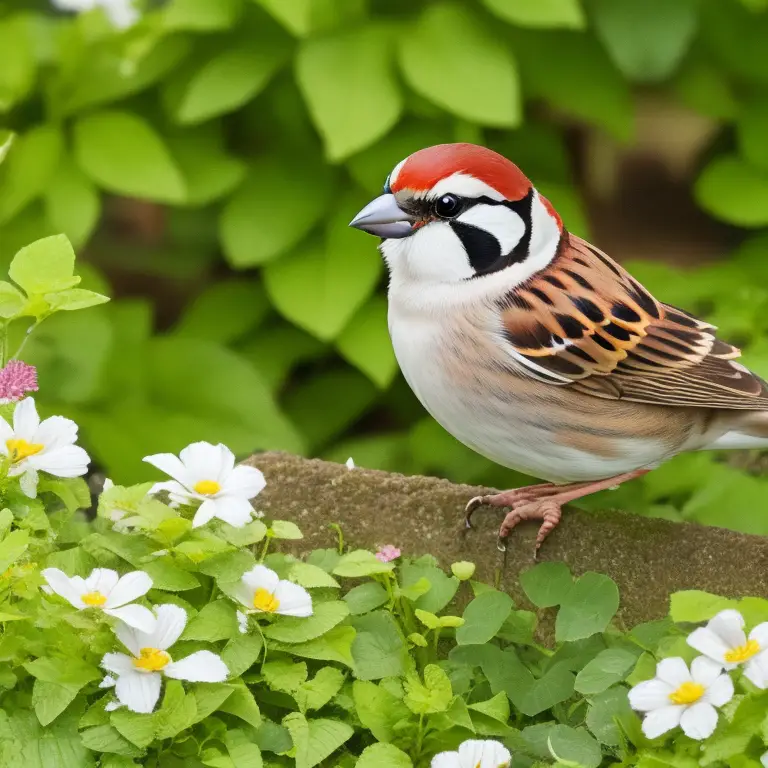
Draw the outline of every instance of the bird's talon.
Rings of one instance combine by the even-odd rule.
[[[497,550],[502,553],[506,553],[507,549],[503,538],[499,537],[497,541]]]

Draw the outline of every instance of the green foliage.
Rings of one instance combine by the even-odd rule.
[[[78,420],[82,441],[101,469],[121,483],[139,480],[144,453],[178,450],[194,439],[226,442],[239,455],[262,449],[284,449],[344,461],[351,453],[359,465],[499,486],[525,482],[472,453],[427,419],[400,377],[387,333],[382,265],[371,239],[345,229],[352,215],[377,192],[395,163],[422,146],[461,139],[485,143],[516,161],[560,211],[571,232],[589,235],[579,184],[603,179],[603,166],[587,151],[574,163],[571,148],[604,145],[601,133],[628,144],[651,93],[699,115],[709,144],[686,170],[694,198],[705,212],[731,225],[755,230],[768,225],[768,158],[765,151],[768,17],[765,0],[443,0],[427,3],[374,0],[135,0],[142,17],[130,30],[115,30],[99,8],[80,14],[55,12],[48,1],[0,0],[0,259],[4,267],[29,242],[62,233],[88,257],[81,285],[23,298],[12,283],[0,283],[0,318],[40,318],[43,311],[80,308],[111,292],[121,298],[82,317],[58,314],[23,349],[44,382],[40,405]],[[705,315],[746,352],[746,363],[768,376],[766,263],[768,241],[759,235],[724,262],[687,271],[639,264],[632,268],[660,297]],[[620,506],[634,512],[768,533],[764,483],[705,455],[677,459],[627,488],[583,502],[588,506]],[[10,323],[10,337],[20,343],[25,323]]]

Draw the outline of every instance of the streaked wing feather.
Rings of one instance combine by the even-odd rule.
[[[768,409],[768,388],[764,381],[733,360],[741,355],[738,349],[715,337],[716,328],[672,306],[661,304],[619,265],[582,239],[565,233],[559,252],[550,265],[504,297],[500,305],[504,337],[515,358],[527,365],[531,375],[550,383],[571,386],[593,396],[657,404],[738,409]]]

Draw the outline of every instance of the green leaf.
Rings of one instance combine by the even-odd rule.
[[[593,694],[600,693],[619,681],[623,680],[636,663],[636,655],[628,651],[617,648],[610,648],[601,652],[578,673],[575,684],[575,690],[584,694]]]
[[[243,106],[265,88],[271,78],[285,60],[286,48],[279,40],[261,41],[256,46],[251,39],[225,47],[221,52],[203,60],[198,68],[191,73],[180,86],[178,97],[169,99],[174,102],[172,109],[175,120],[182,125],[195,124],[219,115],[231,112]]]
[[[699,590],[685,590],[672,593],[670,597],[670,618],[676,623],[698,623],[707,621],[723,610],[738,608],[737,601]]]
[[[697,6],[694,0],[679,0],[671,4],[663,0],[645,0],[641,3],[630,0],[598,0],[591,5],[593,23],[597,34],[616,65],[628,79],[640,82],[657,82],[669,77],[682,59],[694,36],[697,25]]]
[[[29,545],[29,533],[25,530],[15,530],[6,535],[0,543],[0,573],[4,572],[26,552]]]
[[[347,602],[351,615],[360,615],[371,611],[385,604],[388,600],[388,596],[386,591],[383,586],[376,582],[368,582],[355,587],[342,598]]]
[[[372,680],[403,675],[410,661],[405,643],[398,624],[389,612],[378,611],[353,618],[352,623],[357,633],[351,650],[354,661],[355,677],[360,680]]]
[[[196,720],[197,714],[197,707],[194,695],[185,693],[181,682],[177,680],[167,680],[165,687],[165,692],[161,706],[154,716],[155,734],[158,739],[172,738],[186,728],[190,727]]]
[[[573,585],[573,581],[570,570],[566,564],[561,562],[551,562],[547,563],[541,563],[525,571],[520,574],[520,584],[529,600],[536,606],[540,608],[554,607],[563,603],[569,594]]]
[[[578,0],[536,0],[532,2],[528,0],[483,0],[484,5],[493,13],[499,17],[515,25],[538,28],[563,28],[582,29],[585,25],[584,13]]]
[[[308,720],[299,713],[291,713],[284,718],[282,723],[289,731],[294,744],[295,752],[296,768],[312,768],[320,763],[333,753],[353,735],[354,731],[352,727],[342,722],[326,719],[316,719]]]
[[[68,683],[62,684],[48,682],[38,679],[34,683],[32,691],[32,706],[41,725],[48,726],[74,701],[84,684],[74,684]]]
[[[7,143],[3,145],[3,151],[9,155],[0,168],[0,224],[5,224],[30,203],[44,192],[59,163],[63,140],[59,129],[52,125],[43,125],[32,128],[26,133],[17,137],[9,148]]]
[[[353,627],[341,625],[334,628],[324,635],[316,639],[304,643],[288,644],[279,643],[272,641],[270,645],[276,650],[285,651],[296,657],[325,661],[334,661],[345,665],[351,668],[354,664],[351,648],[357,634]]]
[[[215,283],[194,298],[175,327],[174,334],[185,338],[202,339],[225,344],[237,341],[261,322],[269,311],[269,304],[263,289],[257,282],[241,280],[226,280]]]
[[[586,718],[586,725],[595,737],[602,743],[612,747],[617,747],[621,745],[627,734],[633,743],[638,744],[643,738],[639,718],[632,710],[630,706],[626,688],[616,685],[591,698]]]
[[[391,742],[395,737],[396,733],[395,726],[409,716],[409,711],[403,702],[382,686],[368,681],[355,680],[352,687],[353,698],[357,714],[363,726],[371,731],[377,740],[383,742]]]
[[[439,666],[430,663],[424,670],[424,683],[414,674],[406,678],[404,685],[405,690],[404,703],[413,713],[421,715],[443,712],[447,710],[453,697],[450,680],[444,671]]]
[[[263,763],[259,747],[253,743],[252,738],[241,730],[238,729],[234,730],[227,730],[223,738],[224,743],[231,758],[235,768],[262,768]]]
[[[250,668],[257,660],[263,647],[263,642],[258,634],[240,635],[229,641],[221,653],[221,658],[228,668],[230,679],[237,678]]]
[[[97,190],[89,179],[70,157],[64,157],[44,190],[44,199],[47,216],[53,226],[64,233],[77,248],[87,242],[97,225],[101,211],[101,201]]]
[[[110,725],[101,725],[81,731],[80,736],[83,746],[95,752],[102,752],[118,754],[128,757],[139,757],[143,752],[120,735],[118,731]]]
[[[264,628],[263,632],[265,637],[284,643],[301,643],[312,640],[325,634],[348,616],[349,612],[347,604],[343,601],[332,601],[324,603],[316,603],[313,607],[313,615],[307,618],[291,617],[281,617],[280,620]]]
[[[297,690],[295,697],[301,711],[316,710],[320,709],[328,703],[339,691],[344,683],[345,678],[341,671],[333,667],[322,667],[316,674],[312,680],[302,683]]]
[[[400,570],[401,588],[406,589],[418,583],[422,579],[426,579],[431,585],[429,591],[414,602],[414,607],[437,614],[445,608],[455,595],[461,582],[453,576],[448,575],[439,568],[425,562],[417,561],[401,565]]]
[[[73,311],[93,307],[110,301],[109,297],[89,290],[75,288],[59,291],[55,293],[46,293],[44,297],[52,311]]]
[[[615,582],[607,576],[589,571],[577,579],[560,608],[556,621],[555,633],[558,642],[573,641],[588,637],[596,633],[604,631],[619,608],[619,593]]]
[[[501,723],[505,724],[509,721],[510,713],[509,702],[507,696],[502,692],[500,692],[488,700],[468,705],[468,709],[472,712],[477,712]]]
[[[149,745],[155,738],[155,723],[152,714],[140,714],[121,708],[111,713],[109,717],[111,725],[127,740],[141,749]]]
[[[457,4],[441,2],[428,7],[415,22],[410,23],[399,30],[399,60],[404,77],[414,91],[455,115],[483,125],[498,127],[514,127],[520,120],[520,96],[516,64],[509,47],[496,37],[477,15]]]
[[[483,644],[489,641],[497,634],[508,617],[514,605],[513,601],[506,593],[497,591],[489,591],[481,594],[468,604],[463,614],[465,624],[456,630],[456,642],[460,645]]]
[[[316,160],[301,162],[296,158],[264,157],[254,162],[245,181],[225,205],[220,218],[220,235],[227,260],[237,270],[266,263],[285,253],[302,239],[327,210],[332,197],[332,175],[330,169]]]
[[[361,26],[333,35],[309,39],[300,46],[296,61],[296,75],[311,115],[324,141],[326,154],[331,162],[337,162],[372,144],[388,132],[396,123],[402,110],[402,101],[392,65],[392,30],[382,26]],[[356,62],[354,67],[349,66],[350,61]]]
[[[412,763],[410,757],[404,752],[391,744],[378,743],[370,746],[364,749],[355,765],[355,768],[412,768]]]
[[[235,688],[232,693],[218,708],[219,710],[235,716],[246,722],[254,728],[258,728],[262,725],[262,720],[259,707],[247,686],[241,681],[236,681],[230,685]]]
[[[288,579],[308,589],[319,588],[323,587],[328,588],[339,588],[338,582],[324,570],[318,566],[303,562],[297,561],[291,565],[288,575]]]
[[[347,360],[367,376],[381,389],[385,389],[391,384],[397,373],[398,366],[389,336],[387,321],[387,302],[383,297],[374,296],[362,306],[336,340],[337,349]]]
[[[202,31],[208,32],[225,30],[231,28],[239,17],[242,6],[240,0],[218,0],[214,4],[207,0],[172,0],[163,10],[163,26],[169,30]]]
[[[0,69],[0,113],[6,113],[19,101],[25,97],[34,84],[36,69],[36,39],[34,35],[35,28],[30,17],[19,13],[5,16],[0,24],[0,48],[3,52],[3,65]]]
[[[392,563],[384,563],[378,560],[373,553],[367,550],[358,549],[350,552],[344,555],[333,569],[332,575],[349,578],[358,578],[383,573],[390,573],[395,569]]]
[[[306,245],[290,256],[267,265],[264,274],[266,288],[277,309],[289,320],[320,339],[328,341],[336,338],[374,291],[381,275],[382,263],[369,241],[356,237],[356,232],[348,227],[348,223],[360,207],[358,197],[345,197],[330,220],[324,247],[319,243]]]
[[[220,710],[223,705],[228,701],[233,692],[233,686],[225,683],[199,683],[193,687],[192,690],[196,705],[196,710],[195,721],[199,722],[205,719],[215,711]]]
[[[572,728],[562,725],[556,725],[549,731],[548,742],[550,752],[557,762],[582,768],[598,768],[602,762],[602,754],[599,744],[586,730]]]
[[[737,125],[739,145],[742,155],[748,162],[761,169],[768,172],[768,148],[763,138],[768,130],[768,100],[759,100],[746,105],[741,111]]]
[[[79,282],[81,278],[73,276],[75,254],[69,241],[65,235],[57,235],[38,240],[20,250],[15,256],[9,268],[9,276],[29,294],[46,293],[67,290]]]
[[[181,640],[196,640],[208,642],[214,642],[225,639],[229,639],[237,635],[238,629],[234,606],[226,600],[217,600],[206,605],[186,624]]]
[[[736,155],[724,155],[716,158],[706,166],[695,183],[694,190],[698,204],[712,215],[729,223],[745,227],[759,227],[768,225],[768,170],[757,169]]]
[[[124,195],[158,202],[173,203],[184,203],[187,192],[183,176],[162,139],[146,121],[130,113],[119,111],[105,111],[92,113],[77,120],[74,127],[74,140],[75,154],[78,164],[93,181],[108,191]]]
[[[2,129],[0,132],[0,165],[2,164],[11,148],[16,138],[16,134],[8,130]]]
[[[293,695],[298,691],[302,683],[306,681],[308,676],[306,662],[296,663],[289,660],[279,660],[272,662],[268,662],[263,665],[261,672],[268,686],[273,690],[284,692]]]
[[[273,537],[277,539],[292,540],[298,540],[303,538],[303,534],[296,524],[289,521],[274,520],[270,527]]]

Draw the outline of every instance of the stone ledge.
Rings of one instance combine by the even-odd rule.
[[[464,531],[462,510],[470,497],[490,490],[455,484],[436,478],[402,476],[315,460],[308,460],[282,453],[256,454],[246,462],[263,470],[268,485],[259,498],[259,507],[272,516],[295,521],[306,537],[295,545],[296,553],[336,545],[336,534],[327,524],[337,522],[343,529],[345,542],[354,547],[372,548],[389,543],[399,546],[405,555],[433,554],[445,566],[459,559],[476,562],[479,579],[492,583],[499,572],[502,587],[524,604],[517,582],[519,573],[531,566],[537,524],[521,524],[509,538],[506,555],[496,549],[496,533],[503,514],[496,510],[477,510],[474,530]],[[646,518],[616,511],[596,513],[570,509],[542,547],[540,561],[559,560],[566,562],[576,575],[592,570],[610,575],[619,585],[622,601],[620,616],[628,626],[665,616],[670,592],[685,589],[701,589],[734,598],[749,595],[768,598],[768,539],[718,528]]]

